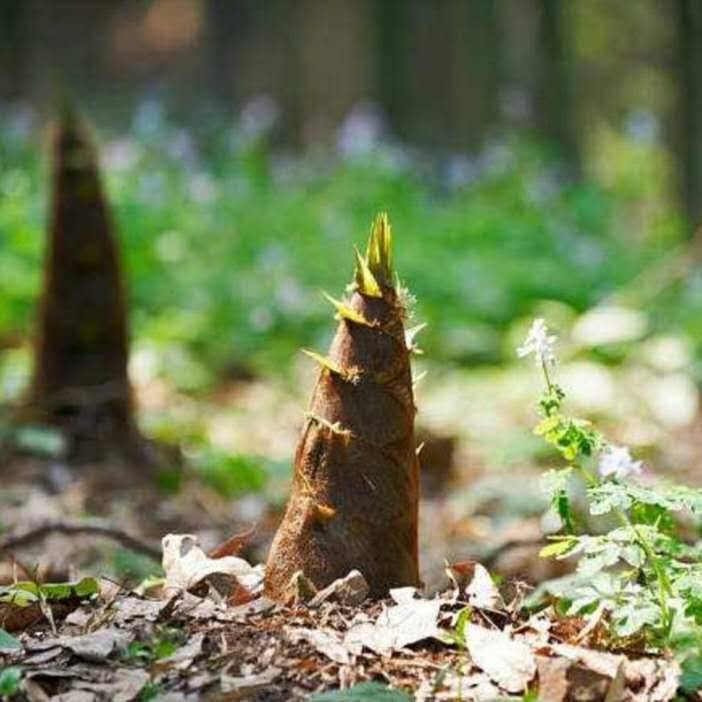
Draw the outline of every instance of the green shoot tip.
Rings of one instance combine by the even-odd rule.
[[[365,257],[356,249],[356,260],[355,281],[359,291],[363,294],[373,297],[382,297],[382,284],[389,287],[393,286],[392,239],[392,232],[387,213],[381,212],[375,219],[372,225]]]
[[[378,281],[386,285],[392,285],[393,274],[392,257],[392,230],[387,213],[381,212],[376,217],[371,229],[366,255],[366,260],[371,271]]]

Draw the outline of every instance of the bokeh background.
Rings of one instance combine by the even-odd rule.
[[[395,230],[397,271],[416,297],[415,319],[427,323],[416,371],[428,371],[418,388],[419,424],[427,442],[425,515],[434,522],[432,557],[465,552],[467,542],[509,539],[529,522],[539,527],[544,506],[533,471],[553,461],[530,432],[539,380],[531,363],[516,361],[514,350],[534,315],[545,316],[560,336],[560,378],[576,412],[596,419],[660,473],[698,481],[702,428],[697,407],[702,368],[702,248],[695,228],[702,211],[702,3],[695,0],[164,0],[0,0],[0,399],[6,410],[21,399],[26,386],[45,238],[49,168],[45,134],[60,95],[67,96],[95,126],[108,193],[118,225],[130,296],[132,347],[130,368],[145,434],[177,445],[209,490],[209,522],[255,521],[281,505],[289,478],[292,452],[316,369],[297,352],[301,346],[324,349],[335,326],[320,289],[339,297],[352,272],[352,244],[362,244],[374,213],[387,209]],[[6,442],[60,459],[60,442],[36,426],[31,432],[5,429]]]

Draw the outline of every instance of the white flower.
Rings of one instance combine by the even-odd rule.
[[[549,331],[543,319],[538,317],[534,321],[523,344],[517,348],[517,354],[520,359],[534,353],[537,365],[555,365],[556,360],[553,348],[557,337],[554,335],[549,335]]]
[[[633,460],[628,447],[607,444],[601,453],[598,468],[601,478],[613,477],[623,480],[631,476],[640,474],[642,470],[642,462]]]

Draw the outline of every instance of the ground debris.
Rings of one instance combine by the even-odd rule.
[[[441,632],[438,626],[439,612],[443,601],[437,598],[429,600],[415,597],[416,589],[412,587],[391,590],[390,595],[396,604],[383,609],[379,617],[374,621],[360,621],[352,625],[345,637],[345,645],[360,652],[361,648],[366,648],[378,654],[386,656],[409,645],[425,639],[439,638]]]
[[[198,545],[197,536],[186,534],[169,534],[163,537],[163,568],[165,572],[164,593],[169,596],[184,591],[190,591],[206,582],[210,589],[227,600],[237,588],[244,588],[248,593],[255,594],[262,588],[263,571],[260,566],[253,567],[244,559],[231,555],[223,555],[213,558],[208,557]]]
[[[228,699],[240,699],[254,692],[263,690],[273,682],[280,674],[281,669],[271,666],[261,673],[245,675],[236,677],[227,675],[222,675],[220,683],[222,692],[227,693]],[[237,693],[235,696],[230,693]]]
[[[473,624],[469,624],[465,634],[466,644],[473,663],[489,676],[491,680],[506,692],[517,693],[527,689],[529,683],[534,677],[536,670],[536,662],[533,650],[528,644],[521,640],[514,638],[506,631],[494,630]]]
[[[123,589],[81,604],[67,619],[58,622],[56,635],[45,621],[16,635],[22,646],[0,654],[0,666],[20,666],[23,676],[17,699],[38,702],[51,699],[84,702],[106,699],[123,702],[156,694],[167,702],[187,702],[200,699],[290,701],[314,699],[314,695],[371,681],[410,692],[418,701],[520,699],[526,690],[539,689],[540,702],[563,702],[585,699],[597,702],[667,702],[675,698],[680,672],[677,664],[664,658],[638,657],[602,652],[557,639],[544,613],[521,620],[513,613],[468,605],[477,591],[488,593],[490,604],[496,603],[484,578],[471,590],[470,583],[427,599],[414,588],[399,588],[385,601],[364,600],[360,605],[345,604],[330,596],[317,604],[283,607],[261,597],[234,607],[202,595],[183,592],[164,600],[151,599]]]
[[[309,607],[316,607],[327,601],[336,601],[341,604],[353,606],[359,605],[365,600],[369,593],[369,586],[363,575],[357,570],[352,570],[346,577],[337,579],[328,586],[315,594],[309,602]]]
[[[391,700],[407,691],[420,701],[519,699],[528,690],[539,689],[541,702],[566,702],[586,699],[595,702],[667,702],[675,697],[681,671],[668,659],[606,653],[581,646],[582,622],[569,628],[543,612],[524,618],[517,604],[506,604],[486,569],[475,561],[463,561],[446,567],[454,588],[427,598],[414,587],[396,588],[383,602],[366,599],[369,587],[361,572],[353,571],[310,597],[294,598],[290,606],[281,606],[261,596],[262,569],[233,554],[238,547],[236,538],[216,558],[206,555],[192,535],[168,535],[164,540],[164,580],[134,590],[106,580],[33,586],[46,595],[71,597],[72,611],[61,618],[44,616],[27,624],[7,639],[0,651],[0,667],[13,666],[22,671],[17,700],[87,702],[108,699],[115,702],[154,698],[182,702],[199,699],[289,701],[313,699],[316,695],[369,682],[386,686]],[[240,600],[237,588],[244,588],[249,596]]]
[[[132,638],[130,632],[113,628],[103,628],[90,633],[77,636],[63,636],[30,643],[27,647],[28,652],[50,650],[56,648],[63,648],[69,650],[78,657],[90,661],[104,661],[116,650],[125,648]]]

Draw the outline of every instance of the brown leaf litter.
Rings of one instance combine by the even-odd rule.
[[[519,699],[528,690],[539,689],[540,702],[666,702],[675,698],[680,672],[676,663],[664,657],[633,657],[591,649],[560,638],[566,627],[556,627],[544,613],[525,617],[499,600],[480,564],[474,564],[472,579],[429,599],[412,587],[395,589],[384,601],[361,600],[364,576],[355,572],[297,606],[280,606],[258,594],[260,572],[233,555],[212,560],[199,550],[195,537],[170,535],[164,539],[170,564],[171,588],[161,588],[161,599],[148,598],[103,581],[100,594],[57,622],[55,635],[45,623],[35,623],[18,636],[21,649],[0,649],[0,667],[18,665],[24,673],[17,699],[30,701],[95,702],[108,699],[123,702],[136,699],[191,700],[307,700],[320,692],[373,680],[412,692],[418,701]],[[234,607],[213,587],[202,587],[216,572],[220,560],[220,577],[247,580],[253,599]],[[173,572],[178,574],[184,587],[174,587]]]

